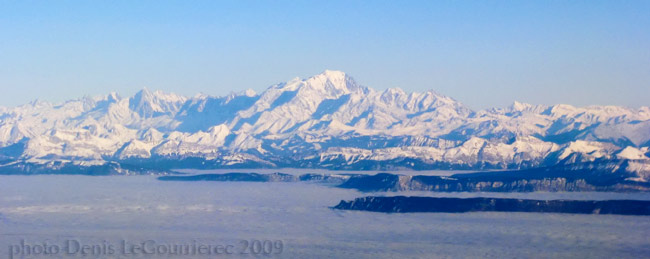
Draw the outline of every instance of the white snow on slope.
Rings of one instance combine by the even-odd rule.
[[[647,148],[650,144],[650,107],[636,109],[612,106],[575,107],[563,104],[548,106],[515,102],[509,107],[473,111],[460,102],[431,90],[421,93],[408,93],[398,88],[379,91],[361,85],[344,72],[330,70],[306,79],[297,78],[285,83],[276,84],[259,94],[249,90],[222,97],[199,95],[189,98],[174,94],[144,89],[130,98],[123,98],[115,93],[94,97],[86,97],[57,104],[39,101],[12,108],[0,108],[0,158],[48,161],[60,159],[98,161],[108,159],[149,158],[153,156],[194,156],[214,159],[238,156],[234,161],[267,161],[271,158],[299,160],[314,157],[326,161],[339,157],[350,163],[363,160],[388,160],[400,158],[413,158],[427,161],[469,165],[488,162],[503,167],[525,163],[540,164],[552,154],[559,160],[591,161],[602,158],[647,159]]]

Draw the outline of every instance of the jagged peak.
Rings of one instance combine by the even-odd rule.
[[[227,125],[223,124],[219,124],[208,128],[209,129],[205,132],[215,135],[214,134],[226,133],[227,135],[230,131],[229,127]]]
[[[147,87],[143,87],[143,88],[136,92],[132,98],[136,98],[149,97],[153,95],[153,92]]]
[[[337,70],[331,70],[327,69],[318,75],[322,75],[325,76],[329,78],[340,78],[342,79],[348,76],[345,72]]]
[[[154,97],[153,93],[146,87],[144,87],[144,88],[137,92],[131,97],[129,98],[131,105],[141,105],[144,103],[151,101]]]
[[[408,92],[399,87],[391,87],[393,88],[388,88],[381,92],[381,95],[384,96],[390,95],[397,96],[407,96],[417,98],[426,98],[443,99],[447,99],[451,101],[457,102],[456,100],[452,98],[442,94],[432,89],[422,92]]]
[[[557,114],[564,114],[575,111],[577,108],[571,105],[565,104],[557,104],[550,107],[549,106],[550,113]]]
[[[253,97],[257,96],[257,93],[253,90],[249,88],[249,89],[242,91],[237,92],[233,91],[227,96],[227,99],[230,100],[236,97],[240,96]]]
[[[303,81],[304,84],[300,87],[308,87],[312,89],[323,90],[329,92],[333,90],[342,92],[347,93],[356,91],[361,88],[352,77],[348,76],[345,72],[333,70],[325,70],[325,71],[317,75],[311,77]]]
[[[181,102],[186,101],[187,97],[171,92],[166,92],[159,90],[152,91],[146,87],[145,87],[139,91],[133,96],[129,99],[141,101],[145,100],[149,101],[155,99],[157,99],[172,102]]]
[[[510,109],[519,111],[527,109],[532,107],[533,105],[530,104],[517,101],[515,101],[510,105]]]
[[[113,91],[111,92],[106,96],[107,100],[113,101],[117,101],[121,99],[121,97],[117,92]]]
[[[398,94],[402,95],[407,93],[402,89],[398,87],[393,87],[395,88],[388,88],[385,90],[384,90],[383,94]]]
[[[240,93],[239,95],[251,97],[253,97],[257,95],[256,91],[253,91],[255,90],[248,88],[250,89],[245,90],[241,92]]]
[[[106,101],[113,102],[117,102],[122,99],[120,95],[117,92],[113,91],[105,95],[88,96],[84,96],[83,99],[88,101],[91,100],[95,102]]]
[[[209,95],[202,92],[196,94],[190,99],[206,99],[211,97],[213,97]]]
[[[433,89],[429,89],[425,91],[425,93],[439,96],[446,96],[442,94]]]
[[[535,105],[523,102],[515,101],[511,104],[511,105],[506,108],[506,111],[515,112],[534,112],[539,113],[544,112],[544,110],[548,109],[548,107],[541,105]]]
[[[400,97],[405,96],[406,94],[402,89],[398,88],[388,88],[381,92],[380,98],[383,102],[390,103],[394,102],[400,99]]]
[[[129,99],[129,108],[137,113],[141,116],[148,117],[154,117],[161,114],[175,113],[187,99],[186,97],[178,95],[174,93],[167,93],[158,90],[153,92],[145,87]]]

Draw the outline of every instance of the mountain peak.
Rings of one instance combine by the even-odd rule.
[[[511,109],[515,111],[522,111],[528,109],[529,109],[534,106],[530,104],[517,101],[514,101],[510,106]]]
[[[324,70],[320,75],[327,76],[325,77],[332,78],[343,78],[347,77],[347,74],[345,72],[337,70]]]
[[[341,94],[346,94],[352,92],[356,92],[362,88],[352,77],[348,76],[345,72],[333,70],[325,70],[325,71],[317,75],[311,77],[303,81],[304,85],[308,88],[319,91],[325,93],[337,96]]]
[[[249,97],[253,97],[257,96],[257,93],[253,90],[249,88],[249,89],[243,91],[237,92],[231,92],[227,97],[226,95],[226,100],[229,101],[235,99],[235,98],[244,96]]]
[[[398,94],[402,95],[407,93],[402,89],[398,87],[393,87],[395,88],[388,88],[385,90],[384,91],[385,94]]]
[[[307,79],[306,81],[312,81],[316,80],[321,81],[329,81],[333,83],[333,84],[344,83],[347,81],[351,81],[353,82],[355,81],[344,72],[335,70],[325,70],[325,71],[319,74],[313,76]]]
[[[117,101],[121,99],[120,95],[116,92],[112,91],[114,92],[111,92],[106,96],[107,100],[112,101]]]
[[[143,117],[153,117],[170,112],[174,113],[178,110],[179,106],[188,98],[171,93],[167,93],[160,91],[153,92],[145,87],[129,99],[129,108]]]
[[[135,93],[135,96],[151,96],[153,92],[146,87],[143,87],[143,88],[139,90],[139,91]]]
[[[254,90],[249,88],[250,89],[248,89],[244,91],[240,92],[240,95],[244,95],[250,97],[256,96],[257,94]]]

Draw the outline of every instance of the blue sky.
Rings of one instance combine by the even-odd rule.
[[[37,98],[56,102],[88,95],[104,94],[114,90],[126,97],[145,87],[189,95],[200,93],[221,95],[250,88],[260,91],[275,83],[317,74],[326,69],[343,70],[361,83],[379,90],[395,86],[411,92],[432,89],[457,99],[476,109],[507,106],[515,100],[539,104],[566,103],[581,106],[593,104],[610,104],[634,107],[650,105],[650,1],[308,1],[1,1],[0,9],[0,106],[15,106]]]

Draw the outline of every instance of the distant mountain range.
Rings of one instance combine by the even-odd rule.
[[[563,165],[621,170],[620,165],[636,181],[650,181],[650,107],[636,109],[614,106],[575,107],[563,104],[550,106],[514,102],[510,107],[474,111],[458,101],[435,92],[407,93],[400,89],[375,90],[361,85],[341,71],[326,71],[306,79],[297,79],[274,85],[259,94],[250,90],[222,97],[200,95],[189,97],[144,89],[128,99],[113,93],[97,97],[87,97],[58,104],[38,101],[12,108],[0,107],[0,173],[137,173],[178,168],[280,168],[285,167],[343,169],[527,169]]]

